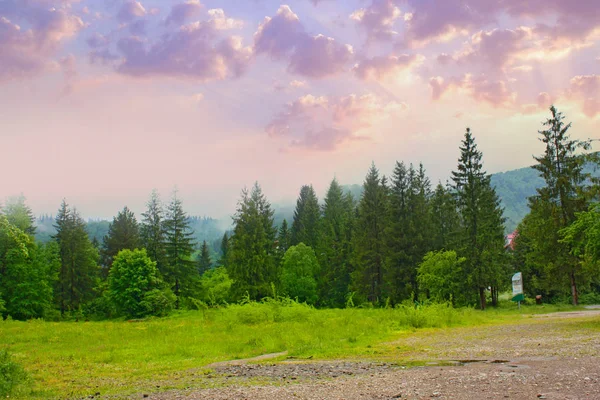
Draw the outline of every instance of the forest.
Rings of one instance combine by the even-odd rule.
[[[126,205],[108,225],[104,237],[95,236],[75,208],[64,199],[52,221],[53,232],[37,232],[36,218],[22,196],[5,202],[0,212],[0,310],[4,319],[89,320],[165,316],[175,309],[199,309],[273,298],[287,298],[319,308],[392,307],[403,304],[446,303],[483,309],[498,305],[500,295],[510,289],[510,276],[522,271],[526,298],[541,295],[545,302],[600,302],[600,183],[595,172],[600,162],[599,154],[591,151],[592,141],[573,140],[568,133],[572,124],[553,106],[538,135],[543,146],[533,165],[541,184],[528,199],[527,214],[518,225],[515,243],[505,243],[506,217],[491,176],[485,171],[483,154],[478,149],[474,133],[468,127],[457,149],[458,162],[447,183],[432,185],[424,166],[397,162],[391,174],[385,175],[372,164],[356,197],[334,178],[321,202],[310,184],[301,187],[292,218],[275,221],[273,208],[258,183],[242,190],[233,218],[233,228],[214,243],[198,242],[197,227],[211,229],[211,221],[189,217],[176,191],[166,203],[155,190],[150,195],[145,212],[138,218]]]

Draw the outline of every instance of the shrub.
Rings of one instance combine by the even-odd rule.
[[[11,354],[6,349],[2,349],[0,352],[0,397],[8,397],[26,384],[28,380],[28,376],[20,364],[16,363],[12,358]]]

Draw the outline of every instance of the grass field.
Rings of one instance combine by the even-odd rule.
[[[523,314],[572,309],[568,307],[545,306],[541,307],[524,307],[518,311],[513,305],[483,312],[466,308],[454,309],[445,305],[432,305],[415,308],[407,306],[390,309],[369,309],[317,310],[297,303],[272,301],[264,303],[252,303],[194,312],[183,312],[167,318],[131,322],[125,321],[81,322],[8,321],[0,322],[0,346],[9,349],[15,360],[25,367],[32,379],[31,386],[19,394],[25,398],[79,398],[95,394],[124,396],[128,394],[177,388],[219,385],[218,381],[202,379],[210,363],[287,351],[289,357],[320,359],[390,359],[389,348],[379,345],[419,329],[444,329],[450,327],[508,323]]]

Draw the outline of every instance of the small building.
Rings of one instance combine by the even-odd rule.
[[[514,231],[506,236],[505,239],[505,249],[512,250],[514,251],[515,247],[515,240],[518,235],[518,233],[516,229],[515,231]]]

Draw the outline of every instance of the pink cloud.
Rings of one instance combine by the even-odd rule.
[[[358,25],[367,32],[368,40],[392,40],[398,33],[393,29],[396,22],[401,16],[401,11],[395,4],[395,0],[372,0],[369,7],[360,9],[355,11],[351,14],[350,18],[357,22]]]
[[[570,85],[567,91],[567,96],[583,104],[583,111],[586,116],[592,118],[599,114],[600,114],[600,75],[582,75],[573,77],[570,81]]]
[[[516,93],[510,90],[505,81],[494,79],[490,79],[484,75],[473,76],[466,73],[463,77],[453,77],[446,79],[439,77],[430,78],[429,83],[432,93],[432,100],[439,100],[447,91],[453,88],[457,88],[464,89],[472,97],[478,101],[484,101],[495,107],[509,107],[515,104],[516,97]]]
[[[137,18],[145,16],[147,12],[143,5],[139,1],[131,0],[126,0],[122,5],[117,14],[117,20],[123,23],[128,23],[133,21]]]
[[[552,98],[549,93],[546,92],[542,92],[538,94],[537,99],[537,104],[539,108],[549,108],[552,104],[554,100]]]
[[[397,56],[380,56],[365,60],[356,65],[353,69],[354,72],[357,77],[362,80],[380,80],[405,70],[409,70],[421,64],[423,60],[423,57],[418,55],[408,55],[405,54]]]
[[[189,19],[198,15],[199,15],[202,8],[202,5],[199,0],[188,0],[190,1],[173,5],[169,14],[165,22],[167,24],[181,25],[182,24]]]
[[[312,78],[322,78],[333,75],[345,70],[346,66],[353,58],[353,51],[351,46],[341,44],[334,39],[323,35],[313,36],[307,33],[298,16],[286,5],[282,5],[274,17],[266,17],[254,35],[255,49],[256,54],[266,54],[277,60],[287,60],[289,72]]]
[[[58,9],[44,7],[41,3],[34,2],[22,3],[8,0],[0,4],[0,66],[0,81],[4,81],[32,77],[56,66],[55,57],[65,41],[73,37],[82,29],[84,25],[80,18],[70,13],[62,7]],[[64,5],[69,3],[64,1]]]
[[[163,35],[153,43],[148,43],[136,36],[119,39],[117,46],[124,59],[117,67],[117,71],[127,75],[140,77],[145,76],[161,76],[200,81],[222,80],[231,77],[238,77],[247,69],[252,57],[252,50],[248,47],[244,47],[240,37],[230,37],[219,40],[214,27],[210,22],[198,22],[181,27],[177,32]]]
[[[407,105],[403,103],[386,102],[373,95],[358,96],[354,95],[337,97],[333,96],[326,96],[316,97],[312,95],[306,95],[285,106],[284,110],[276,116],[266,128],[268,135],[273,138],[283,138],[287,140],[289,147],[321,151],[332,151],[349,142],[360,140],[369,140],[368,136],[359,134],[379,120],[384,119],[395,113],[406,109]]]

